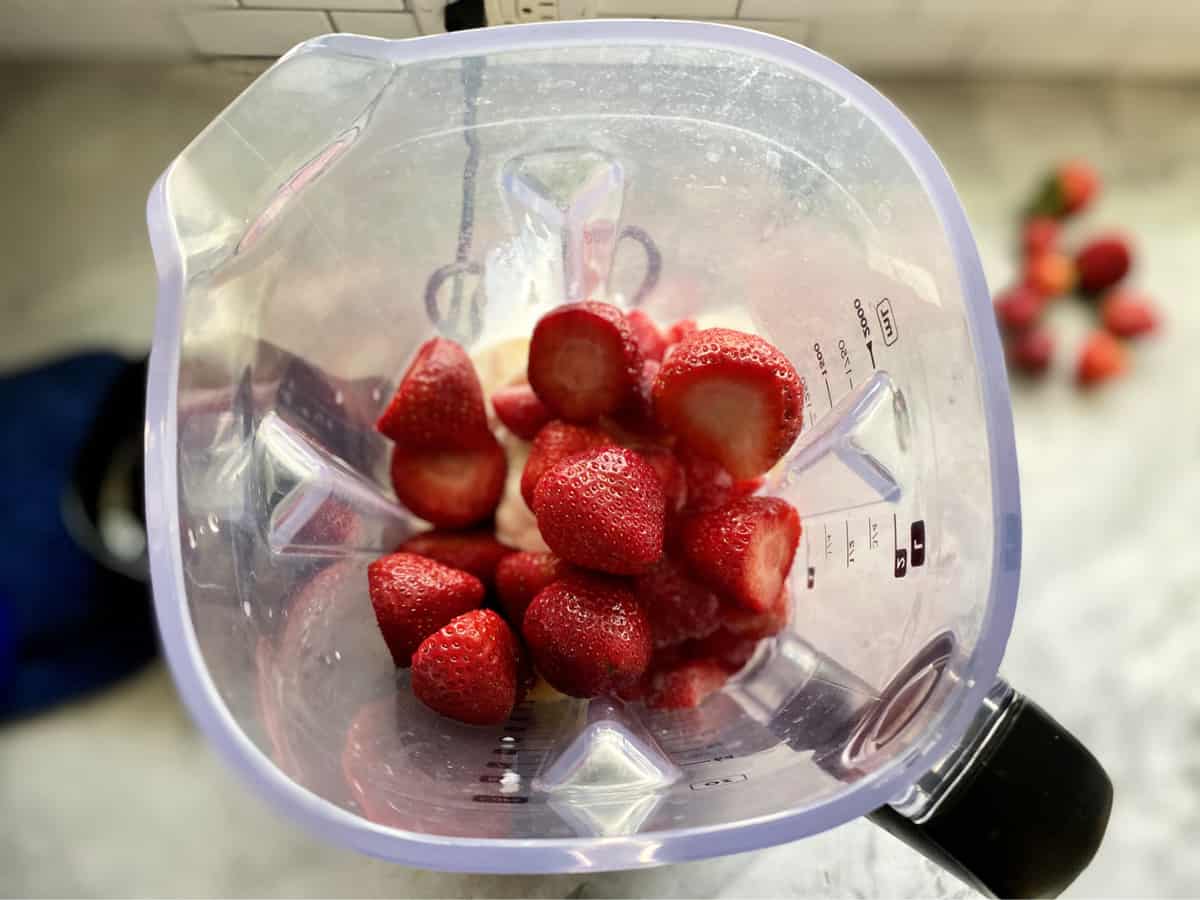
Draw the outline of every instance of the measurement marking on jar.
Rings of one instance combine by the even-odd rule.
[[[824,541],[825,559],[828,560],[832,558],[832,541],[827,526],[823,525],[824,537]]]
[[[852,364],[847,343],[844,339],[839,339],[838,344],[839,353],[842,360],[844,373],[848,379],[851,390],[854,385]]]
[[[878,530],[878,525],[868,516],[868,526],[869,549],[875,549],[879,547]]]
[[[833,405],[832,394],[828,376],[829,372],[820,343],[814,341],[813,348],[820,373],[824,380],[827,391],[827,395],[829,407],[832,411]]]
[[[871,330],[861,298],[855,298],[853,305],[856,315],[860,331],[870,358],[872,370],[876,368],[876,363],[873,350],[873,341],[871,335]]]
[[[846,567],[849,567],[854,561],[855,542],[850,535],[849,520],[845,521]]]
[[[692,791],[697,791],[709,789],[747,781],[749,776],[743,774],[730,775],[693,783],[689,784]]]
[[[898,533],[897,516],[893,513],[893,534],[894,556],[894,577],[901,578],[907,574],[907,548],[901,548],[898,543]]]

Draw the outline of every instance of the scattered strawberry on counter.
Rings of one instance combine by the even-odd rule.
[[[723,328],[699,329],[688,319],[662,328],[643,312],[590,301],[558,306],[540,319],[529,342],[527,382],[497,389],[490,398],[496,419],[515,438],[531,442],[518,487],[549,553],[517,550],[497,540],[492,521],[506,485],[507,457],[489,426],[482,386],[468,354],[456,343],[436,337],[419,348],[376,428],[394,442],[391,475],[398,500],[435,526],[370,564],[368,586],[376,618],[398,668],[411,667],[413,694],[432,710],[461,722],[486,725],[504,722],[537,673],[557,691],[574,697],[614,696],[660,709],[694,707],[748,661],[759,641],[777,634],[787,623],[789,597],[786,585],[801,532],[800,515],[786,500],[755,495],[766,474],[790,448],[800,431],[803,400],[799,377],[785,354],[758,336]]]
[[[995,316],[1004,338],[1010,367],[1028,376],[1041,377],[1050,371],[1056,347],[1055,337],[1044,319],[1046,310],[1059,298],[1075,292],[1098,313],[1099,327],[1079,348],[1074,377],[1079,387],[1088,388],[1123,374],[1129,367],[1129,353],[1119,339],[1130,339],[1152,333],[1159,327],[1159,317],[1152,302],[1143,294],[1125,286],[1124,281],[1135,263],[1131,238],[1117,231],[1095,235],[1070,252],[1063,242],[1063,231],[1069,219],[1093,205],[1100,192],[1101,180],[1095,170],[1084,161],[1072,161],[1056,167],[1044,180],[1024,216],[1020,229],[1021,281],[994,297]]]

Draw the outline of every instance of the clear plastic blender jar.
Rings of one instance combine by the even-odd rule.
[[[741,29],[691,23],[596,21],[490,29],[395,42],[343,35],[312,40],[286,55],[220,116],[169,167],[151,193],[148,218],[161,289],[147,410],[147,512],[156,607],[169,661],[189,709],[224,756],[277,806],[324,837],[375,855],[429,868],[539,872],[643,866],[747,850],[799,838],[867,814],[983,889],[1014,895],[1056,893],[1090,860],[1106,823],[1112,790],[1095,760],[1039,709],[996,679],[1016,600],[1021,546],[1017,472],[1006,380],[986,286],[965,217],[946,174],[916,129],[878,92],[830,60],[786,41]],[[787,353],[805,381],[805,431],[765,486],[800,509],[805,531],[789,584],[792,623],[720,692],[694,710],[654,711],[613,701],[527,700],[501,729],[468,728],[435,716],[411,698],[375,627],[364,576],[367,563],[422,526],[395,502],[386,474],[391,445],[371,427],[415,347],[436,332],[465,344],[485,379],[548,307],[588,295],[646,309],[661,322],[686,317],[756,331]]]

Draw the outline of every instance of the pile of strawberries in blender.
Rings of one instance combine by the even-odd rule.
[[[1145,293],[1126,283],[1135,261],[1130,236],[1114,230],[1095,234],[1070,251],[1063,233],[1070,220],[1095,205],[1102,184],[1097,171],[1083,160],[1060,164],[1043,182],[1021,221],[1020,247],[1022,266],[1020,282],[998,295],[994,300],[995,316],[1005,338],[1011,369],[1032,377],[1042,377],[1050,370],[1056,351],[1056,337],[1045,316],[1055,301],[1072,294],[1084,300],[1095,313],[1096,325],[1078,349],[1074,367],[1076,384],[1085,389],[1122,376],[1131,364],[1126,342],[1152,333],[1159,328],[1159,314]]]
[[[420,346],[376,428],[395,443],[390,475],[400,503],[434,526],[369,565],[367,582],[376,619],[397,667],[411,667],[411,690],[422,703],[446,717],[477,725],[501,724],[539,679],[571,698],[615,697],[659,710],[695,707],[749,661],[759,641],[776,634],[787,624],[789,575],[801,533],[799,513],[783,499],[758,494],[765,475],[791,447],[801,429],[802,389],[797,372],[784,354],[759,336],[724,328],[699,329],[688,319],[661,328],[644,313],[590,301],[559,306],[540,318],[530,338],[525,381],[499,388],[486,398],[471,359],[461,345],[436,337]],[[488,399],[501,428],[531,445],[519,484],[548,552],[519,551],[497,540],[493,519],[506,489],[507,455],[488,423]]]

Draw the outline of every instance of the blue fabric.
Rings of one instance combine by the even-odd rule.
[[[0,445],[0,508],[3,512],[0,540],[0,718],[29,712],[96,687],[130,671],[154,652],[153,630],[146,603],[112,595],[116,584],[129,589],[95,564],[73,541],[62,522],[61,497],[80,447],[107,391],[128,362],[109,353],[91,353],[63,359],[26,372],[0,378],[0,422],[6,423]]]

